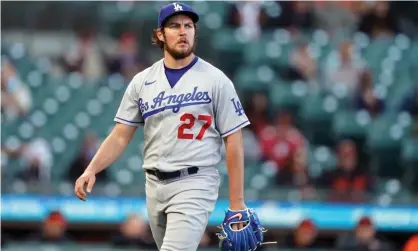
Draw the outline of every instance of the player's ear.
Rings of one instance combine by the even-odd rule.
[[[157,37],[160,41],[165,42],[164,36],[162,28],[158,29],[157,29],[156,33]]]

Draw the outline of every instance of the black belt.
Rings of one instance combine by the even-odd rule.
[[[171,172],[164,172],[157,170],[146,170],[147,173],[156,176],[159,180],[163,180],[172,179],[180,177],[182,172],[180,170]],[[189,167],[191,168],[187,168],[186,170],[189,175],[197,173],[199,169],[198,167]]]

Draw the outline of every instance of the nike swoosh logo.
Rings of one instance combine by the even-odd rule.
[[[228,221],[235,218],[238,218],[238,220],[241,220],[242,216],[242,214],[240,213],[238,213],[234,215],[229,218]]]
[[[156,82],[156,80],[151,82],[145,82],[145,85],[150,85],[154,83],[155,82]]]

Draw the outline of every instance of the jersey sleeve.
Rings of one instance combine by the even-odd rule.
[[[249,120],[245,113],[232,81],[230,81],[227,77],[225,81],[216,87],[214,103],[215,109],[215,121],[217,129],[222,137],[225,137],[229,135],[250,124]]]
[[[120,105],[115,116],[114,121],[131,126],[141,126],[144,122],[141,111],[137,102],[139,97],[135,89],[134,82],[135,84],[135,77],[130,83],[126,89],[121,101]]]

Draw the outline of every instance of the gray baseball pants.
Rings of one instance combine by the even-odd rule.
[[[208,223],[208,218],[214,209],[218,194],[220,179],[218,171],[215,167],[199,168],[198,173],[190,175],[186,173],[176,179],[161,181],[156,177],[151,174],[146,173],[146,199],[149,221],[153,237],[160,251],[196,251],[198,247],[205,230]]]

